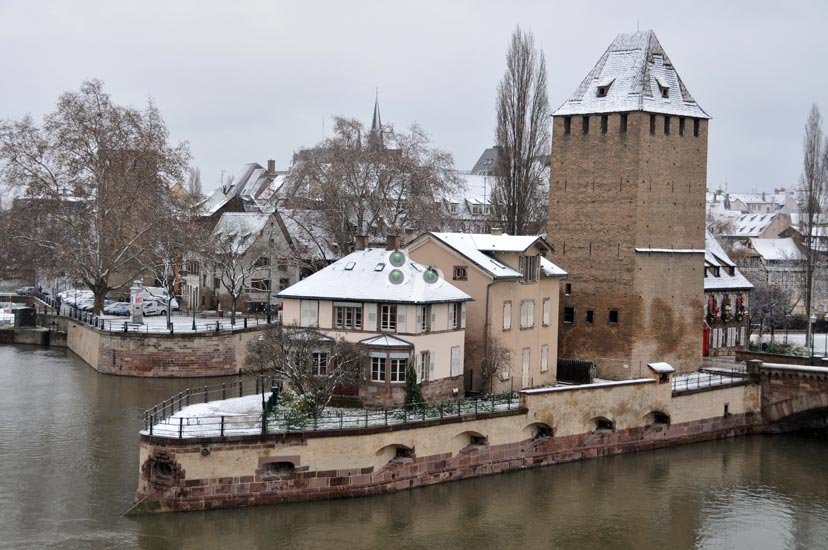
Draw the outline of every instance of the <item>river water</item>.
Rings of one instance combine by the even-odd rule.
[[[434,549],[533,548],[594,549],[828,549],[828,440],[803,436],[756,436],[563,465],[441,485],[377,497],[231,510],[123,518],[122,513],[130,507],[137,482],[139,414],[147,407],[198,381],[128,379],[98,374],[70,352],[3,345],[0,354],[0,548],[141,549],[353,548]]]

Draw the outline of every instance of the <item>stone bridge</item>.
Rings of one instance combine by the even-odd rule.
[[[748,361],[748,369],[755,379],[758,378],[761,388],[761,415],[768,431],[775,432],[791,431],[803,429],[828,429],[828,368],[805,366],[762,363],[758,361]]]

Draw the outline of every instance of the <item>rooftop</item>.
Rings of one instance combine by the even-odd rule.
[[[278,293],[279,298],[298,298],[351,301],[384,302],[419,304],[449,302],[468,301],[472,298],[441,277],[434,283],[426,282],[424,275],[428,267],[406,258],[401,266],[395,268],[390,261],[390,251],[378,248],[371,248],[352,253],[286,289]],[[390,281],[389,275],[393,269],[399,269],[403,275],[402,283],[395,284]]]
[[[719,290],[749,290],[754,287],[742,274],[717,241],[708,231],[706,235],[705,266],[706,268],[710,267],[719,269],[705,269],[704,287],[706,291]]]
[[[553,115],[574,115],[600,113],[639,111],[700,118],[710,118],[691,96],[652,30],[626,34],[619,34],[570,98],[555,111]]]

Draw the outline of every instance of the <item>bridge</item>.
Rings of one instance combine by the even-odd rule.
[[[814,429],[828,429],[828,368],[807,366],[767,363],[756,361],[748,361],[748,371],[761,386],[761,415],[768,432],[779,432]]]

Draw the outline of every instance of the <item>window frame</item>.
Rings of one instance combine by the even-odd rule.
[[[362,304],[356,305],[350,305],[333,303],[333,325],[336,330],[352,330],[359,331],[363,330],[363,308]],[[350,324],[348,321],[348,312],[350,312]],[[342,313],[342,322],[340,322],[340,313]]]
[[[512,301],[504,301],[502,311],[503,318],[502,319],[502,325],[503,331],[507,331],[511,330],[512,326],[512,317],[513,313],[512,308]],[[508,316],[507,313],[507,307],[508,309]]]
[[[398,309],[397,304],[379,304],[379,319],[378,328],[380,331],[395,332],[397,331],[397,315]]]
[[[407,362],[408,360],[404,358],[398,358],[392,357],[388,360],[389,374],[388,379],[392,384],[405,383],[406,379]]]
[[[532,330],[535,326],[535,299],[527,299],[525,300],[521,300],[520,305],[520,330]]]
[[[314,351],[311,355],[311,368],[313,376],[327,376],[330,363],[330,354],[326,351]],[[324,356],[324,365],[322,359]]]
[[[620,324],[620,310],[616,308],[609,308],[608,311],[607,324],[616,326]],[[613,314],[615,314],[615,321],[612,320]]]
[[[453,280],[459,280],[464,281],[468,280],[468,266],[464,265],[454,265],[453,268]]]
[[[386,382],[387,374],[386,375],[387,365],[387,357],[375,355],[370,357],[371,362],[370,366],[371,372],[371,382]]]
[[[564,306],[562,311],[563,321],[562,319],[563,324],[568,325],[575,325],[575,317],[576,311],[574,306]]]

